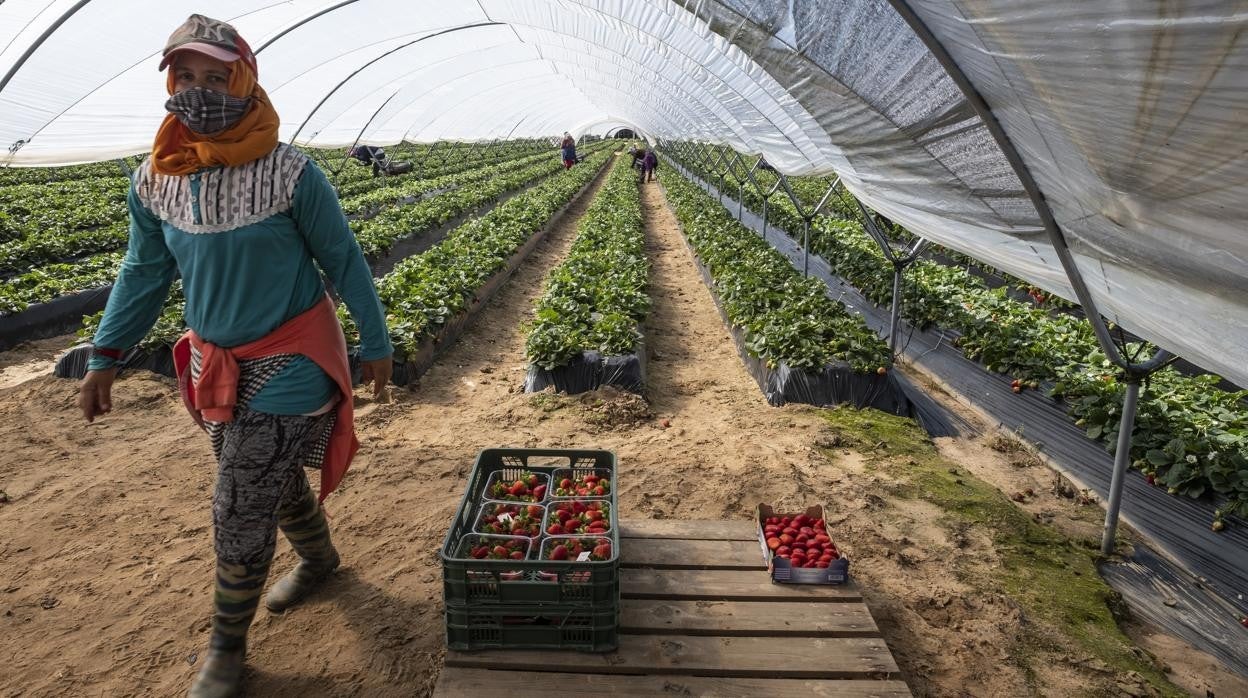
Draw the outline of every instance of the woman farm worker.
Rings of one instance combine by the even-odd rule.
[[[256,57],[230,24],[193,14],[169,39],[160,68],[168,66],[166,116],[155,138],[151,155],[136,172],[129,195],[130,244],[96,337],[89,371],[80,388],[79,405],[88,421],[111,410],[110,390],[123,351],[138,342],[154,324],[176,274],[182,274],[189,331],[174,350],[179,380],[188,409],[209,435],[218,466],[213,503],[216,580],[210,651],[189,695],[200,697],[232,695],[241,680],[246,636],[274,556],[276,529],[281,529],[301,558],[295,569],[273,585],[264,601],[271,611],[282,611],[300,599],[340,563],[318,501],[301,467],[321,467],[320,500],[337,486],[358,446],[353,429],[351,386],[344,336],[317,266],[325,271],[361,329],[363,373],[378,395],[391,377],[391,345],[369,269],[341,211],[334,189],[305,155],[276,139],[280,119],[257,81]]]

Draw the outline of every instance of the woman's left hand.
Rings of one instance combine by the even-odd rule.
[[[389,382],[393,372],[393,360],[390,355],[380,359],[361,362],[361,370],[362,382],[366,384],[370,382],[374,383],[374,398],[379,398]]]

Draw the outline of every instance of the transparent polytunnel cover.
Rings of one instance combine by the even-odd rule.
[[[959,73],[986,104],[1053,215],[1101,312],[1120,325],[1240,384],[1248,384],[1248,38],[1243,6],[1222,1],[1081,0],[477,0],[293,0],[277,3],[218,0],[209,6],[166,0],[8,0],[0,4],[0,144],[0,166],[73,164],[146,152],[163,113],[164,81],[156,69],[166,37],[190,13],[201,12],[232,22],[257,51],[260,77],[280,113],[282,139],[313,147],[554,136],[568,130],[579,136],[627,126],[648,138],[721,143],[766,159],[783,173],[837,175],[861,200],[921,235],[1071,299],[1074,293],[1017,171],[953,75]]]

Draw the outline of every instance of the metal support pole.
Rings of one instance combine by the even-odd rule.
[[[132,178],[132,170],[123,157],[116,160],[119,167],[127,178]]]
[[[805,218],[803,228],[803,276],[808,277],[809,255],[809,237],[811,218]]]
[[[902,295],[902,278],[906,264],[895,260],[893,264],[894,272],[890,321],[889,345],[890,349],[890,362],[896,361],[899,335]]]
[[[767,242],[768,212],[770,196],[763,198],[762,219],[762,236],[765,242]]]
[[[1127,469],[1130,459],[1130,450],[1139,394],[1141,389],[1140,380],[1129,377],[1126,384],[1127,390],[1123,405],[1115,454],[1114,467],[1110,487],[1101,548],[1102,554],[1109,555],[1114,552],[1116,532],[1121,504],[1123,487]]]

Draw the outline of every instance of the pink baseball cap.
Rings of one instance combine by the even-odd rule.
[[[242,59],[251,67],[253,72],[257,72],[256,59],[249,46],[229,23],[193,13],[170,37],[163,51],[163,57],[158,70],[164,70],[173,60],[176,53],[184,50],[195,51],[226,63]]]

